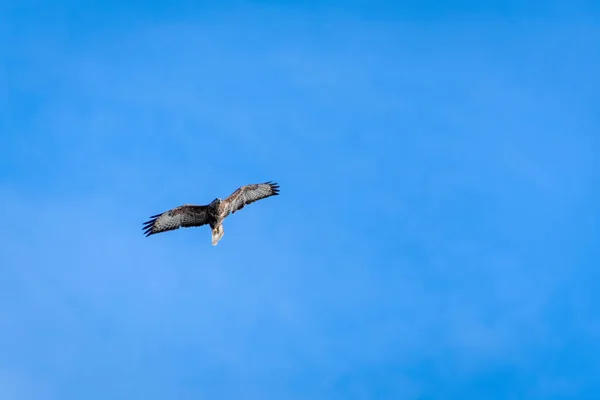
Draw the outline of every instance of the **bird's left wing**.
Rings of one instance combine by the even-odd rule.
[[[187,205],[183,205],[163,213],[151,216],[149,221],[145,222],[143,227],[144,233],[147,236],[167,231],[179,229],[181,227],[188,227],[201,226],[209,223],[209,215],[207,206]]]
[[[224,200],[227,208],[232,214],[241,209],[246,205],[271,196],[275,196],[279,194],[279,188],[278,184],[271,181],[263,183],[247,185],[241,187]]]

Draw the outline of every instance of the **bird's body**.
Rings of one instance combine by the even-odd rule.
[[[247,185],[239,188],[224,200],[217,198],[207,205],[194,205],[186,204],[160,214],[152,216],[150,220],[144,223],[143,229],[146,236],[177,229],[181,227],[189,227],[200,226],[208,224],[212,231],[212,245],[215,247],[224,235],[223,220],[228,216],[245,207],[245,205],[252,203],[258,200],[279,194],[279,186],[275,183],[269,181],[264,183]]]

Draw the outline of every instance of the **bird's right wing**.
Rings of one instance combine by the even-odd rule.
[[[232,214],[249,204],[268,197],[279,195],[279,185],[274,182],[270,181],[265,183],[245,185],[239,188],[227,198],[224,201],[226,209],[232,213]]]
[[[167,231],[179,229],[181,227],[190,227],[201,226],[209,223],[209,215],[207,206],[187,205],[183,205],[158,215],[151,216],[149,221],[145,222],[143,227],[144,233],[147,236]]]

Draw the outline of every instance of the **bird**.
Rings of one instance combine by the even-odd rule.
[[[208,224],[212,231],[212,245],[215,247],[222,238],[224,234],[223,221],[226,217],[242,209],[247,205],[262,199],[279,195],[279,185],[275,182],[269,181],[263,183],[244,185],[235,190],[231,195],[224,199],[217,198],[207,205],[199,205],[185,204],[159,214],[151,216],[149,220],[143,223],[143,232],[146,237],[159,233],[178,229],[181,227],[198,227]]]

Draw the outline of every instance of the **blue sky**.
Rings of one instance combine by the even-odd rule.
[[[0,4],[0,240],[0,399],[374,399],[518,399],[599,398],[600,338],[598,163],[600,39],[599,9],[590,2],[451,1],[399,2],[185,2],[43,2],[27,1]],[[140,230],[147,217],[184,203],[204,204],[246,183],[279,181],[282,195],[251,205],[225,221],[225,237],[213,248],[208,227],[185,229],[145,238]]]

